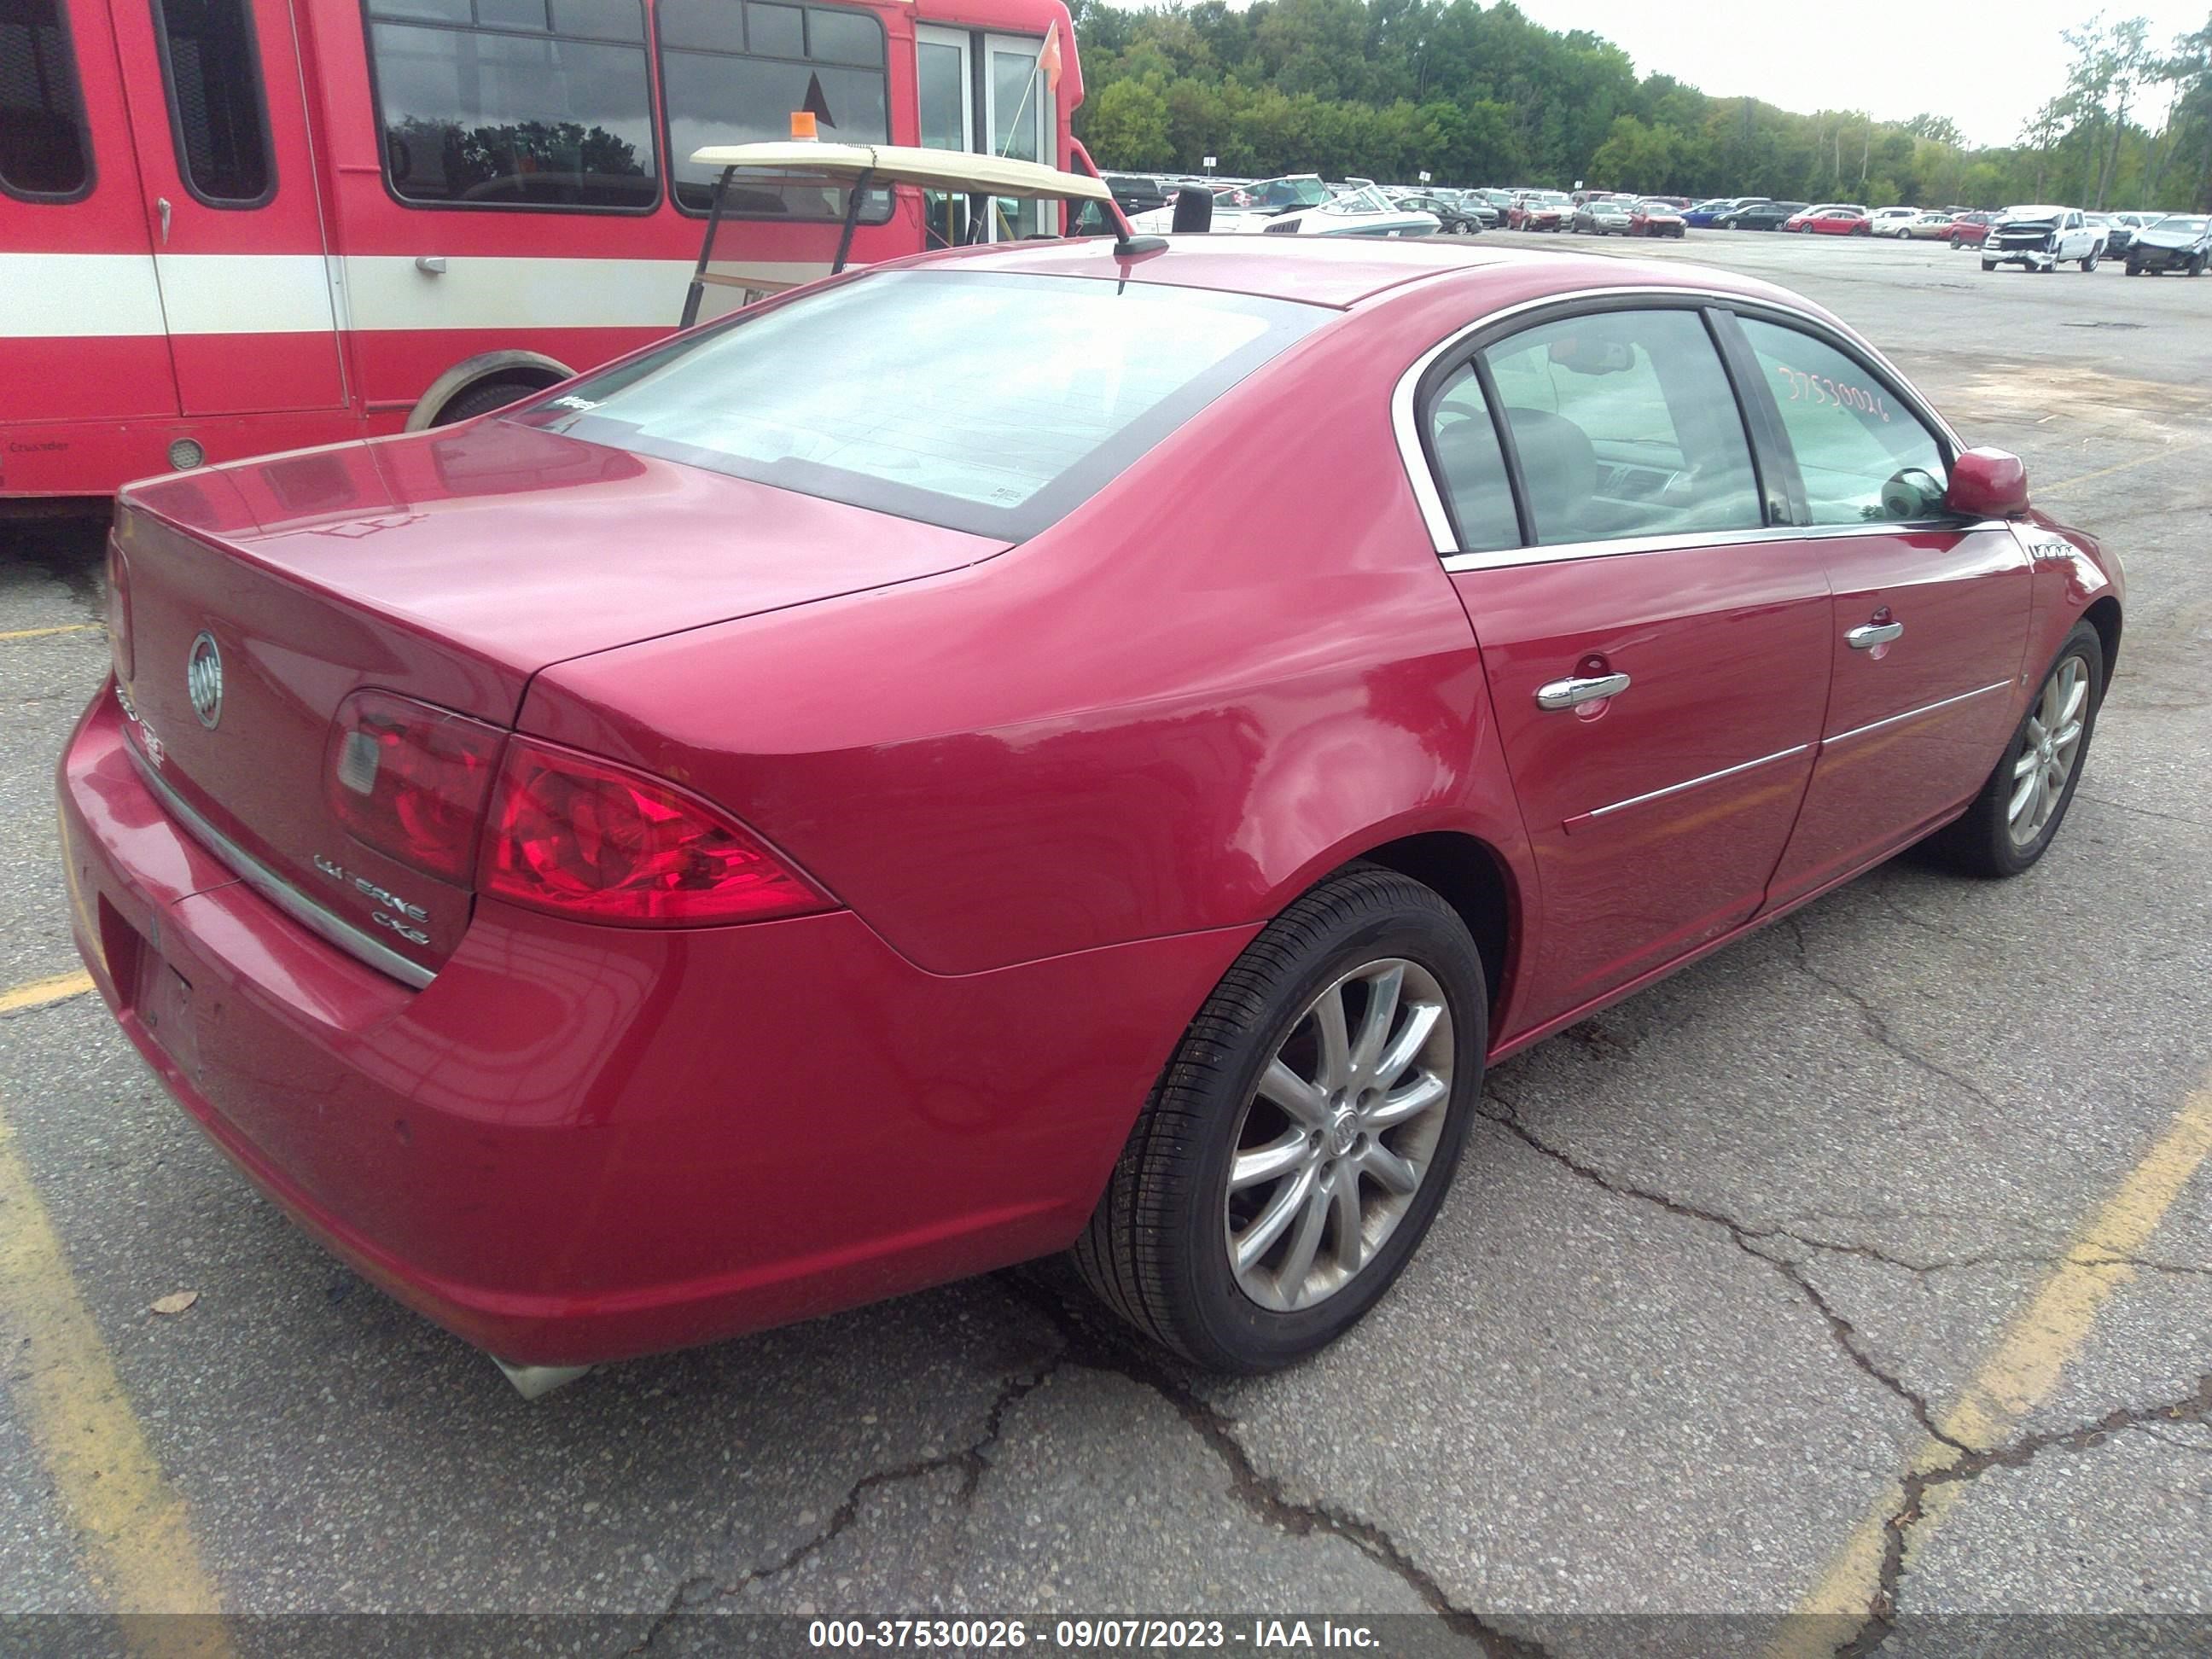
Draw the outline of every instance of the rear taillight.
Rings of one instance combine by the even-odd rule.
[[[390,693],[368,690],[349,696],[336,715],[325,775],[326,795],[335,820],[360,842],[409,867],[447,881],[465,882],[476,862],[480,830],[504,732],[474,720]]]
[[[744,922],[832,909],[835,902],[718,809],[669,783],[603,761],[517,738],[508,745],[485,834],[477,890],[524,906],[600,922],[635,926],[682,926]]]
[[[129,581],[127,562],[118,541],[111,532],[106,545],[106,626],[111,641],[112,666],[119,680],[128,684],[135,670],[130,623]]]

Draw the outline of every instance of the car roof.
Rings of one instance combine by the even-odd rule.
[[[1627,287],[1715,290],[1771,300],[1824,316],[1800,296],[1757,279],[1681,261],[1614,258],[1577,252],[1469,246],[1466,241],[1231,234],[1169,236],[1165,250],[1127,260],[1115,257],[1110,239],[1002,244],[944,252],[899,261],[899,266],[1074,277],[1217,290],[1346,309],[1408,284],[1456,276],[1480,289],[1496,289],[1500,305],[1544,295]]]

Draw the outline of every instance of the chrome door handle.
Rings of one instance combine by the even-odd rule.
[[[1592,678],[1574,678],[1552,682],[1540,687],[1534,696],[1539,708],[1547,711],[1559,711],[1616,696],[1628,689],[1632,681],[1626,673],[1614,673]]]
[[[156,204],[159,219],[161,240],[165,246],[169,240],[173,212],[172,204],[167,198],[157,198]]]
[[[1900,637],[1904,630],[1902,623],[1892,622],[1882,624],[1864,624],[1849,630],[1845,635],[1846,643],[1853,649],[1864,650],[1892,642]]]

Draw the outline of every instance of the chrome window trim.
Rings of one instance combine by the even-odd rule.
[[[1840,322],[1832,324],[1779,301],[1713,289],[1646,284],[1607,286],[1540,296],[1489,313],[1456,329],[1421,354],[1400,376],[1392,392],[1392,424],[1402,464],[1435,550],[1449,570],[1467,570],[1680,547],[1723,545],[1740,542],[1957,528],[1943,520],[1894,521],[1875,526],[1792,526],[1520,547],[1468,554],[1460,549],[1421,441],[1417,402],[1419,383],[1434,363],[1474,337],[1517,317],[1549,310],[1570,310],[1593,300],[1670,299],[1735,311],[1802,330],[1876,367],[1905,409],[1949,447],[1947,466],[1965,447],[1960,437],[1880,350]],[[1980,529],[2002,521],[1984,520],[1968,528]]]
[[[312,901],[224,835],[185,801],[156,772],[132,743],[125,746],[145,783],[163,807],[248,886],[310,931],[360,960],[415,989],[425,988],[435,978],[435,971],[408,958]]]
[[[1453,573],[1674,550],[1933,532],[1961,534],[2012,528],[2008,520],[1984,520],[1964,525],[1948,521],[1887,521],[1842,525],[1776,526],[1741,531],[1711,531],[1558,544],[1474,553],[1451,552],[1442,555],[1443,568]]]
[[[2008,689],[2014,683],[2009,678],[1943,699],[1823,738],[1820,743],[1824,748],[1993,692]]]

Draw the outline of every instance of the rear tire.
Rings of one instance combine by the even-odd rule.
[[[1294,1363],[1335,1340],[1386,1293],[1425,1234],[1445,1195],[1480,1091],[1488,1007],[1481,960],[1459,915],[1432,890],[1391,871],[1354,864],[1301,896],[1247,946],[1197,1014],[1144,1106],[1073,1258],[1091,1291],[1135,1329],[1195,1364],[1214,1370],[1256,1374]],[[1330,1004],[1342,1019],[1340,1034],[1325,1041]]]
[[[502,409],[532,396],[544,389],[540,385],[509,379],[495,379],[471,386],[448,401],[431,424],[434,427],[455,423]]]
[[[1963,873],[1996,879],[2021,874],[2039,861],[2057,834],[2083,772],[2105,688],[2103,641],[2087,620],[2077,623],[2063,642],[2033,700],[1981,792],[1962,817],[1932,837],[1929,848],[1944,862]]]
[[[2097,266],[2099,257],[2094,250],[2090,254],[2083,258],[2080,263],[2080,268],[2085,274],[2094,272]]]

